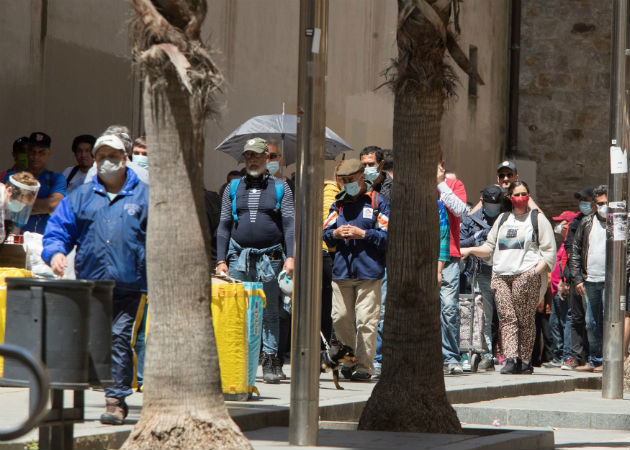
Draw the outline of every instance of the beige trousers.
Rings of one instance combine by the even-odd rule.
[[[344,344],[353,348],[357,359],[356,371],[372,374],[374,370],[373,363],[376,349],[377,333],[380,315],[381,295],[381,280],[368,280],[349,279],[345,280],[336,280],[332,282],[333,293],[332,316],[334,329],[337,339]]]

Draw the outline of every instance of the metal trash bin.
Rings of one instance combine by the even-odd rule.
[[[33,278],[7,278],[7,301],[5,343],[19,345],[43,361],[48,371],[52,389],[89,389],[88,378],[88,352],[90,305],[94,282],[85,280],[56,280]],[[28,384],[29,377],[25,369],[15,362],[6,360],[4,367],[4,378],[0,379],[0,384],[7,386],[24,386]]]
[[[115,383],[112,378],[111,364],[112,344],[112,314],[113,290],[115,286],[115,281],[103,281],[91,280],[94,284],[92,291],[90,304],[89,337],[88,347],[89,357],[89,383],[91,387],[106,387],[111,386]]]

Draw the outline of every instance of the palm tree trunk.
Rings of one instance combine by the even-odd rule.
[[[439,224],[437,206],[436,169],[441,156],[440,131],[444,101],[451,88],[449,71],[443,64],[445,42],[439,38],[433,26],[416,10],[408,10],[412,1],[399,0],[400,18],[398,36],[399,56],[395,64],[396,74],[391,81],[395,94],[393,134],[393,145],[396,161],[396,180],[393,193],[388,241],[388,289],[383,335],[383,356],[381,377],[366,405],[359,423],[359,429],[392,431],[450,433],[462,431],[455,412],[447,400],[442,369],[440,307],[437,282],[437,260],[439,252]]]
[[[185,32],[179,27],[165,25],[164,18],[149,0],[134,0],[140,19],[135,26],[146,27],[135,33],[137,57],[144,76],[144,113],[148,151],[151,159],[149,219],[146,246],[149,301],[151,313],[151,331],[146,356],[143,407],[141,417],[122,449],[231,449],[252,448],[230,417],[223,400],[216,347],[211,316],[211,276],[209,244],[206,238],[208,226],[204,200],[203,181],[204,124],[211,96],[214,68],[205,51],[188,34],[197,34],[190,24],[197,26],[205,13],[205,1],[159,1],[160,11],[177,24],[189,22]],[[178,45],[162,42],[168,31]],[[191,14],[183,20],[174,16],[187,10]]]

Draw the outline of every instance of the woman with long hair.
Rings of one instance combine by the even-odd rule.
[[[472,255],[493,260],[491,287],[494,291],[501,332],[502,348],[507,361],[501,370],[501,374],[533,374],[531,358],[535,337],[535,312],[544,292],[542,288],[546,288],[547,272],[553,269],[556,253],[556,246],[552,226],[543,214],[528,208],[529,188],[525,182],[516,181],[509,186],[507,194],[512,205],[512,211],[503,213],[495,222],[485,243],[481,246],[462,249],[462,258]]]

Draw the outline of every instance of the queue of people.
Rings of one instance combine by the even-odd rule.
[[[496,182],[483,189],[478,205],[469,205],[464,184],[441,163],[437,169],[436,192],[440,229],[440,252],[436,255],[444,374],[457,375],[464,371],[460,340],[460,294],[469,286],[482,296],[484,327],[480,331],[485,348],[479,370],[493,370],[501,362],[503,374],[531,374],[538,359],[535,343],[541,330],[549,335],[551,358],[543,364],[568,370],[601,371],[602,360],[603,293],[605,281],[605,225],[607,198],[606,185],[576,192],[580,213],[566,211],[549,221],[532,197],[527,182],[520,180],[515,163],[506,160],[498,166]],[[126,126],[111,125],[99,137],[80,135],[73,140],[72,149],[77,163],[60,174],[46,169],[52,149],[50,136],[40,131],[14,141],[13,150],[14,165],[2,175],[6,186],[0,191],[5,217],[23,230],[44,234],[42,258],[58,276],[67,268],[67,255],[76,247],[75,272],[79,278],[115,281],[112,339],[112,368],[115,385],[105,390],[106,408],[100,422],[122,425],[128,410],[124,399],[133,392],[133,379],[142,388],[143,339],[132,338],[134,322],[146,320],[147,289],[145,253],[149,182],[147,145],[143,137],[133,140]],[[337,343],[350,347],[357,361],[343,365],[342,374],[351,381],[364,382],[379,376],[382,363],[382,328],[387,295],[387,238],[391,197],[394,186],[393,153],[372,145],[361,152],[359,159],[342,160],[335,170],[335,179],[325,181],[323,210],[322,349]],[[244,170],[230,172],[219,195],[206,191],[211,238],[216,239],[216,274],[263,283],[267,303],[263,313],[261,362],[264,383],[278,383],[286,377],[282,367],[289,343],[290,321],[286,317],[277,278],[294,275],[294,182],[282,173],[283,157],[278,142],[253,137],[243,147]],[[537,323],[536,312],[544,304],[547,288],[550,317],[543,312],[543,321]],[[138,355],[138,370],[134,373],[132,342]],[[625,349],[629,345],[626,324]]]

